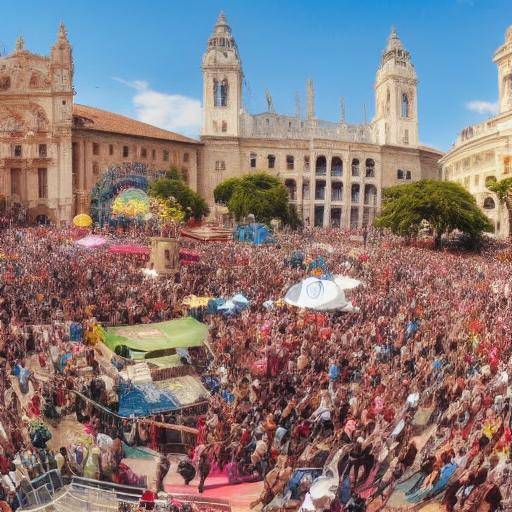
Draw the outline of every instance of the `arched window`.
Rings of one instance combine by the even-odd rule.
[[[411,180],[412,178],[411,171],[406,171],[406,180]]]
[[[404,178],[404,171],[400,169],[398,169],[397,172],[397,179],[399,180],[403,180]]]
[[[367,178],[371,178],[375,177],[375,162],[373,159],[369,158],[367,159],[366,160],[366,166],[365,175]]]
[[[322,155],[321,155],[317,157],[316,162],[315,174],[318,175],[324,175],[326,174],[327,164],[326,157]]]
[[[495,208],[496,207],[494,199],[491,197],[486,197],[483,204],[483,208],[486,209],[490,210]]]
[[[401,109],[401,113],[402,117],[406,118],[409,117],[409,98],[406,92],[402,94]]]
[[[357,159],[353,159],[352,162],[351,168],[352,172],[352,176],[359,176],[359,160]]]
[[[214,78],[214,107],[223,107],[227,106],[228,94],[228,88],[229,88],[227,79],[220,81]]]
[[[331,175],[334,176],[342,176],[343,172],[343,161],[338,157],[333,157],[331,163]]]

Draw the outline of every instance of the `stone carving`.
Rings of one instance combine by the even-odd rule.
[[[11,86],[11,79],[9,75],[2,75],[4,76],[0,76],[0,91],[4,91],[8,90]]]
[[[48,88],[51,84],[50,80],[48,76],[44,76],[41,72],[37,71],[33,71],[31,75],[29,83],[29,87],[33,89],[39,89]]]
[[[48,119],[43,109],[37,104],[32,103],[27,106],[17,106],[16,109],[9,107],[4,107],[0,108],[0,132],[20,132],[27,133],[31,131],[34,132],[41,132],[48,131],[49,125]]]

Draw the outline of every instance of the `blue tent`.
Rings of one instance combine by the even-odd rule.
[[[234,239],[243,242],[259,245],[267,243],[274,243],[275,241],[273,236],[269,229],[263,224],[252,223],[245,225],[238,225],[235,230]]]
[[[130,384],[126,384],[122,385],[119,393],[119,415],[124,417],[137,416],[148,416],[152,414],[180,409],[181,405],[175,396],[171,392],[157,388],[153,383],[148,384],[140,384],[136,385]]]

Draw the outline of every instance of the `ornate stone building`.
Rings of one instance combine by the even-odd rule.
[[[410,55],[393,29],[383,52],[375,83],[375,116],[372,122],[356,125],[347,123],[342,102],[339,122],[322,121],[315,116],[315,96],[313,82],[308,80],[306,116],[301,115],[299,105],[294,115],[284,115],[276,113],[270,94],[266,92],[268,108],[266,112],[254,115],[245,110],[242,99],[243,70],[237,45],[225,16],[220,13],[202,60],[204,118],[202,130],[203,160],[198,183],[199,190],[211,203],[215,186],[225,178],[258,171],[267,171],[278,175],[288,188],[291,201],[305,220],[316,225],[333,225],[360,227],[371,222],[380,205],[382,187],[418,179],[439,177],[438,162],[443,153],[419,145],[418,132],[417,87],[418,82]]]
[[[0,195],[10,203],[23,203],[32,221],[49,219],[59,222],[69,222],[75,213],[88,211],[90,203],[90,190],[107,167],[129,161],[141,162],[154,169],[167,169],[173,165],[182,170],[192,188],[197,189],[197,175],[201,144],[197,141],[117,114],[73,103],[73,66],[72,51],[65,28],[62,24],[58,32],[58,38],[49,56],[36,55],[25,49],[23,38],[19,38],[13,53],[0,58]]]
[[[506,31],[505,42],[496,51],[493,59],[498,68],[499,114],[482,123],[464,128],[458,137],[450,151],[441,159],[443,179],[455,181],[462,185],[475,196],[477,202],[489,218],[493,221],[496,235],[504,237],[508,235],[508,214],[506,209],[486,187],[486,183],[491,178],[501,179],[512,176],[512,26]]]

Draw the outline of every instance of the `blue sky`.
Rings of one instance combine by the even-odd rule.
[[[190,0],[186,2],[170,0],[122,1],[74,0],[24,1],[8,2],[1,0],[0,48],[11,52],[18,34],[24,34],[28,50],[47,54],[55,39],[58,24],[62,20],[66,23],[74,50],[76,102],[107,109],[141,119],[175,131],[197,136],[199,131],[202,84],[200,63],[206,42],[220,9],[224,10],[239,46],[246,78],[245,103],[250,112],[264,111],[265,107],[264,89],[269,88],[278,112],[294,112],[296,90],[304,99],[306,78],[313,77],[315,84],[317,117],[336,121],[339,115],[339,96],[345,97],[348,122],[362,122],[365,103],[370,119],[374,111],[373,83],[381,52],[393,23],[413,58],[420,81],[419,94],[420,138],[422,142],[443,149],[448,149],[463,126],[484,120],[491,115],[497,96],[496,70],[492,60],[493,51],[503,42],[505,30],[512,22],[511,0],[294,0]]]

